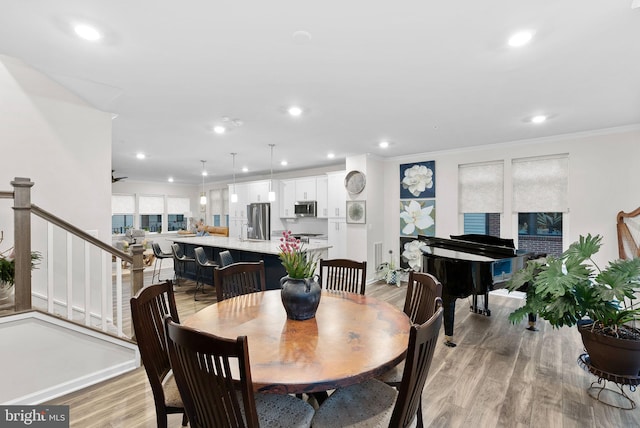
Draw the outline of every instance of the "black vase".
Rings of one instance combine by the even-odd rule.
[[[281,294],[282,302],[287,314],[288,319],[295,320],[306,320],[315,317],[316,311],[319,305],[321,294],[321,288],[315,277],[311,278],[295,279],[286,276],[281,279]]]

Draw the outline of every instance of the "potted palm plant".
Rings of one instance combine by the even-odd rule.
[[[619,260],[611,261],[602,270],[593,260],[593,255],[600,251],[602,236],[589,234],[578,239],[558,258],[550,257],[543,263],[532,261],[514,275],[506,286],[511,292],[528,283],[526,304],[509,315],[510,322],[517,323],[530,313],[536,313],[555,328],[577,325],[592,366],[611,374],[636,377],[640,376],[640,329],[634,325],[640,319],[640,308],[635,308],[630,303],[635,297],[634,293],[640,289],[640,259]]]
[[[13,247],[1,252],[0,253],[0,301],[3,301],[9,298],[12,294],[15,281],[15,262],[13,254]],[[37,268],[37,266],[42,257],[40,252],[35,251],[31,253],[31,266],[32,270]],[[2,242],[3,233],[0,231],[0,242]]]

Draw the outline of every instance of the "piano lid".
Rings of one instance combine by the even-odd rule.
[[[425,244],[421,249],[422,253],[426,255],[437,255],[442,257],[446,257],[474,261],[490,261],[513,257],[520,255],[515,248],[507,246],[510,240],[504,240],[505,245],[496,245],[479,242],[474,242],[471,237],[464,239],[465,235],[457,237],[463,239],[451,239],[434,237],[430,237],[419,235],[418,239]],[[465,253],[465,256],[458,253]]]

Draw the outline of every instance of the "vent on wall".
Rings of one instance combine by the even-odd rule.
[[[374,265],[376,269],[382,264],[383,260],[383,243],[381,242],[377,242],[373,244],[374,246]]]

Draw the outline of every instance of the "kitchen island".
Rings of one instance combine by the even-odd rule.
[[[208,258],[219,263],[219,252],[229,250],[235,262],[247,262],[264,261],[267,289],[280,289],[280,279],[286,275],[286,271],[282,265],[278,255],[280,251],[280,240],[271,241],[247,239],[241,240],[237,238],[212,236],[202,236],[200,237],[178,237],[170,239],[181,246],[187,257],[194,257],[194,248],[203,247]],[[304,243],[303,249],[319,260],[321,258],[327,258],[329,244],[312,244]],[[184,276],[190,279],[196,280],[196,271],[194,263],[186,263]],[[210,269],[206,269],[202,276],[205,283],[213,285],[213,275]]]

